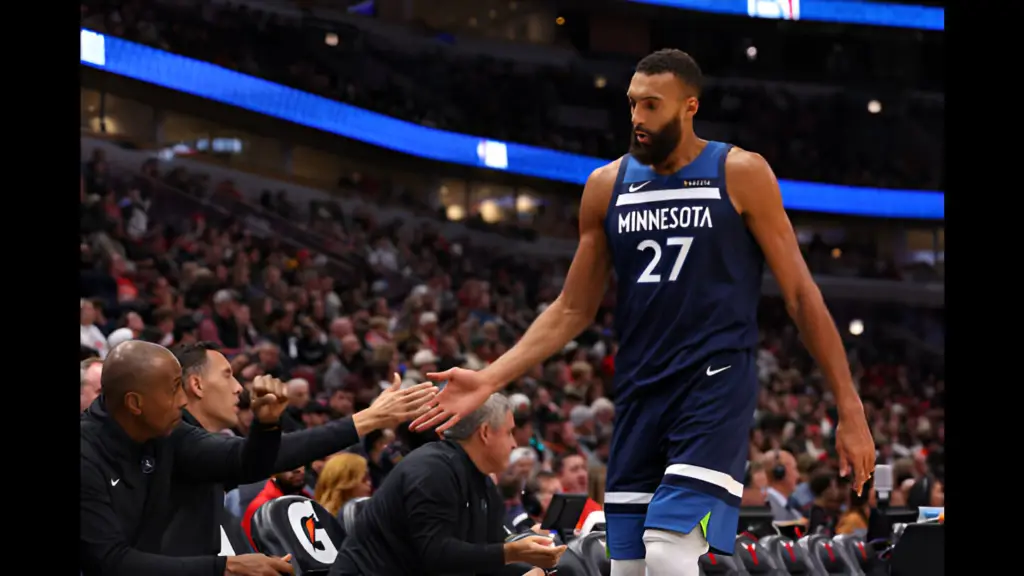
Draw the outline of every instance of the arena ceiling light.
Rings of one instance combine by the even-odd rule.
[[[858,319],[853,319],[850,323],[848,328],[851,335],[856,336],[860,336],[864,331],[864,325],[862,321]]]

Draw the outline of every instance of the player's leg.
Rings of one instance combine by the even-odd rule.
[[[708,552],[708,544],[699,526],[686,534],[677,532],[657,529],[647,529],[644,533],[643,540],[646,547],[646,555],[645,560],[647,576],[660,576],[664,575],[683,576],[700,576],[699,557]]]
[[[660,445],[659,422],[661,408],[654,403],[648,402],[639,394],[631,398],[616,401],[615,423],[610,444],[604,507],[607,527],[607,544],[610,557],[612,576],[645,576],[645,547],[643,537],[647,508],[662,477],[665,461]]]
[[[662,432],[668,451],[668,464],[648,510],[644,540],[647,544],[647,576],[665,576],[681,574],[697,574],[699,557],[708,551],[723,555],[733,555],[743,486],[741,481],[747,457],[749,430],[752,424],[758,389],[755,360],[752,353],[736,352],[718,355],[695,372],[688,383],[673,390],[671,399],[666,399]]]

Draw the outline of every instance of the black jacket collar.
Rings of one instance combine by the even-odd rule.
[[[453,452],[462,460],[474,479],[489,480],[489,476],[480,471],[479,469],[466,452],[461,444],[456,441],[446,439],[440,442],[444,447]]]
[[[103,437],[97,444],[96,448],[109,454],[115,461],[124,459],[137,460],[143,452],[146,444],[136,442],[131,438],[109,413],[105,408],[105,397],[101,394],[89,407],[83,416],[83,420],[94,422],[99,425],[99,435]]]
[[[202,424],[186,409],[182,409],[182,421],[191,425],[199,428],[203,428]]]

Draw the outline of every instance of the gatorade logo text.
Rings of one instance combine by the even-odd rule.
[[[319,563],[327,565],[333,564],[337,555],[337,550],[323,526],[310,502],[306,501],[296,502],[290,505],[287,512],[289,524],[292,528],[299,543],[307,554]]]

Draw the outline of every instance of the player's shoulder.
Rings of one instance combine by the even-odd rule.
[[[603,165],[593,170],[587,179],[587,186],[591,188],[595,186],[604,189],[611,190],[617,178],[620,169],[621,163],[626,161],[626,157],[624,156],[609,163]]]
[[[743,195],[747,190],[759,194],[763,191],[764,186],[772,184],[775,179],[773,171],[765,158],[757,153],[742,149],[734,146],[728,153],[725,163],[725,178],[731,194]]]
[[[766,159],[758,153],[746,150],[734,145],[728,152],[725,161],[725,167],[727,174],[731,174],[739,176],[750,176],[764,173],[766,171],[770,171],[770,167]]]
[[[755,210],[766,202],[774,203],[779,196],[778,185],[774,174],[767,160],[760,154],[734,146],[727,155],[725,165],[725,177],[730,196],[734,205],[739,212],[744,213],[751,210]]]

